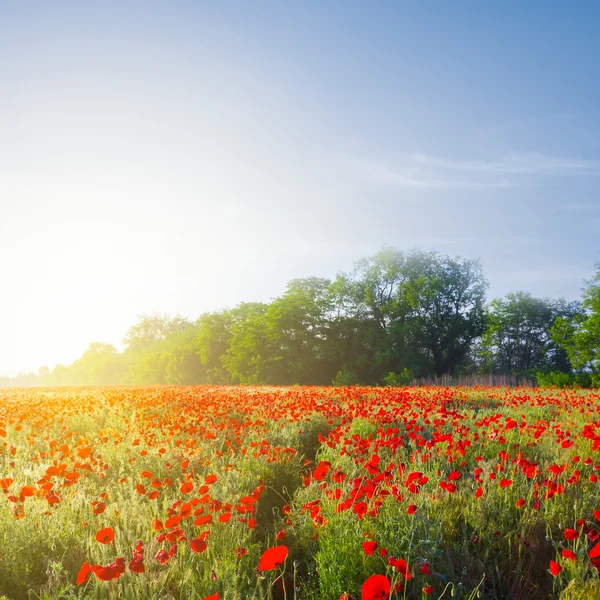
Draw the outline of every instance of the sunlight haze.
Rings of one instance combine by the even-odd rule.
[[[600,137],[598,5],[571,6],[578,19],[563,19],[567,4],[521,5],[418,3],[187,3],[73,3],[58,2],[4,2],[0,9],[0,375],[72,363],[93,340],[118,345],[139,314],[166,313],[195,319],[203,312],[278,296],[290,279],[312,275],[330,277],[387,243],[404,249],[416,247],[481,260],[489,283],[488,299],[522,288],[538,296],[577,298],[600,257]],[[469,5],[469,22],[459,14]]]

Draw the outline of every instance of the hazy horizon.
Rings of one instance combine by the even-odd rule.
[[[120,337],[111,340],[103,339],[90,339],[78,350],[71,352],[72,358],[62,361],[57,361],[53,363],[43,362],[38,365],[34,365],[24,368],[2,369],[0,366],[0,377],[12,377],[21,374],[32,372],[37,373],[40,367],[44,366],[48,367],[52,370],[58,364],[68,365],[81,356],[91,342],[99,342],[108,343],[114,345],[120,352],[124,350],[122,342],[128,329],[138,321],[139,317],[156,314],[161,314],[157,311],[153,311],[146,313],[136,315],[133,321],[127,324]],[[227,306],[216,306],[206,310],[218,310],[231,308],[236,304],[243,302],[262,301],[270,301],[274,296],[267,298],[243,298]],[[199,317],[201,313],[185,315],[180,312],[174,311],[166,314],[170,316],[180,316],[193,321]],[[580,298],[580,292],[583,285],[583,280],[580,290],[571,297],[563,296],[568,300],[576,300]],[[489,290],[492,286],[490,281],[490,286],[488,289],[488,301],[495,297],[489,294]],[[283,293],[285,289],[285,284],[282,284],[279,294]],[[322,275],[332,279],[339,270],[329,276]],[[506,292],[518,291],[516,287]],[[350,264],[347,270],[351,270],[352,264]],[[306,274],[307,277],[313,274]]]
[[[600,256],[600,115],[596,59],[600,46],[596,32],[600,6],[557,3],[485,5],[332,3],[285,6],[278,3],[213,5],[183,2],[86,5],[67,3],[20,2],[0,7],[0,375],[73,362],[93,340],[118,345],[139,314],[165,313],[196,319],[202,312],[229,307],[243,301],[266,301],[282,293],[288,280],[312,275],[330,277],[386,244],[481,259],[489,283],[488,300],[522,288],[535,296],[576,299]]]

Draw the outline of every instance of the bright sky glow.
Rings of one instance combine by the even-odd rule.
[[[385,243],[481,258],[490,284],[489,298],[522,288],[540,296],[578,298],[582,284],[600,258],[600,112],[598,71],[600,7],[594,3],[356,3],[184,3],[57,2],[3,2],[0,10],[0,374],[70,363],[94,340],[118,344],[140,313],[165,312],[195,318],[204,311],[277,296],[291,278],[312,275],[331,277]]]

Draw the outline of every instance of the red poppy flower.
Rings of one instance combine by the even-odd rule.
[[[145,567],[143,561],[141,560],[132,559],[129,564],[129,570],[134,573],[141,574],[145,572]]]
[[[589,557],[592,558],[596,558],[600,557],[600,543],[597,543],[591,550],[589,554]]]
[[[413,504],[410,504],[407,509],[407,513],[410,515],[412,515],[417,512],[417,506]]]
[[[119,578],[120,574],[116,568],[109,565],[105,567],[100,567],[93,571],[96,577],[96,578],[102,581],[108,581]]]
[[[166,520],[164,524],[166,528],[170,529],[180,524],[181,518],[179,515],[175,515],[171,517],[170,517]]]
[[[159,520],[157,519],[153,519],[151,523],[151,526],[153,530],[158,531],[162,530],[164,527],[163,523]]]
[[[194,522],[194,525],[199,527],[207,524],[212,522],[213,518],[212,515],[206,515],[198,517]]]
[[[389,579],[383,575],[371,575],[364,583],[361,590],[362,592],[362,600],[387,600],[390,594],[391,586]]]
[[[440,487],[450,493],[455,493],[457,488],[455,484],[451,483],[447,483],[446,481],[441,481],[440,483]]]
[[[90,566],[87,562],[84,562],[79,572],[78,573],[76,581],[76,585],[80,585],[84,583],[87,579],[91,571]]]
[[[181,484],[180,488],[180,492],[183,494],[188,494],[192,492],[194,488],[194,484],[192,482],[188,481]]]
[[[190,545],[192,552],[196,553],[200,553],[204,552],[207,548],[208,546],[207,542],[200,538],[195,538],[190,541]]]
[[[104,581],[108,581],[119,578],[125,571],[125,558],[118,558],[107,566],[94,565],[89,568],[94,572],[97,579]]]
[[[566,528],[564,531],[564,537],[568,540],[572,541],[578,538],[579,537],[579,533],[578,531],[574,529]]]
[[[261,557],[257,568],[262,571],[267,571],[276,569],[281,564],[285,562],[288,554],[288,549],[286,545],[281,545],[269,549],[264,552]]]
[[[98,515],[104,512],[106,505],[104,502],[98,502],[93,505],[93,510],[94,514]]]
[[[576,561],[577,557],[575,553],[570,550],[566,549],[562,549],[561,553],[563,557],[564,558],[569,560]]]
[[[378,543],[374,541],[367,541],[362,544],[362,547],[366,555],[371,556],[369,555],[375,554],[374,553],[378,546]]]
[[[321,481],[325,478],[332,466],[330,462],[326,461],[320,461],[322,462],[318,465],[313,473],[313,479],[316,481]]]
[[[408,582],[412,577],[408,564],[405,559],[400,559],[392,557],[388,559],[388,564],[396,569],[400,573],[401,573]]]
[[[96,540],[103,544],[108,544],[112,542],[115,534],[113,528],[103,528],[96,533]]]
[[[554,561],[551,560],[550,563],[549,568],[551,573],[555,578],[561,572],[562,568],[559,564]]]

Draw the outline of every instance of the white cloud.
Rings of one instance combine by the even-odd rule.
[[[419,154],[413,155],[415,161],[427,167],[472,173],[482,173],[506,175],[534,175],[542,173],[549,173],[555,175],[579,175],[583,174],[592,175],[600,175],[600,160],[576,159],[561,157],[555,157],[538,153],[515,153],[490,161],[456,160],[441,159],[429,155]]]
[[[600,160],[595,160],[552,156],[536,153],[515,153],[492,160],[447,159],[421,153],[386,155],[369,156],[365,154],[345,154],[338,157],[341,163],[361,181],[368,184],[397,188],[405,188],[419,190],[475,189],[490,189],[516,187],[533,184],[536,177],[542,175],[546,178],[572,176],[600,176]]]
[[[570,212],[581,211],[587,211],[596,210],[600,209],[600,202],[594,205],[590,203],[568,203],[564,205],[557,207],[556,210],[561,212],[566,211]]]

